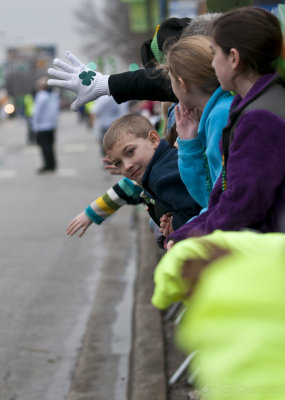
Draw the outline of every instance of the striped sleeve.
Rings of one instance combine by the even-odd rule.
[[[142,202],[140,195],[142,191],[142,187],[127,178],[122,178],[118,183],[111,188],[107,190],[105,194],[96,199],[91,205],[92,208],[97,217],[92,220],[99,225],[103,222],[123,205],[128,204],[134,205]]]

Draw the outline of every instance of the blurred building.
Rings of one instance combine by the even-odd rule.
[[[168,1],[168,16],[171,17],[183,18],[186,17],[193,18],[197,16],[199,12],[199,7],[201,3],[200,1],[194,0],[170,0],[172,1]]]
[[[234,8],[246,6],[255,6],[264,8],[272,12],[276,13],[276,8],[279,3],[285,3],[279,0],[156,0],[156,3],[159,8],[158,15],[165,17],[175,17],[179,18],[188,17],[192,18],[200,14],[208,12],[224,12]],[[145,0],[124,0],[127,1],[136,1],[134,2],[143,1],[147,1]]]
[[[3,67],[3,78],[5,87],[9,95],[15,98],[22,96],[28,93],[32,93],[35,87],[35,82],[38,78],[47,74],[47,70],[51,65],[56,52],[55,46],[35,46],[11,47],[7,49],[6,58]]]
[[[207,7],[209,12],[225,12],[234,8],[246,6],[255,6],[264,8],[270,11],[274,12],[276,8],[279,3],[283,3],[279,0],[207,0]]]

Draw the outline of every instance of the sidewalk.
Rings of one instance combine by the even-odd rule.
[[[155,308],[151,303],[151,299],[153,292],[153,272],[159,260],[163,253],[157,246],[148,225],[148,214],[142,212],[138,214],[138,224],[139,260],[137,281],[136,286],[136,303],[134,309],[134,335],[130,382],[130,394],[127,400],[180,400],[189,399],[189,388],[187,384],[187,374],[183,374],[173,385],[168,384],[169,379],[173,375],[184,360],[187,357],[176,348],[174,343],[175,319],[179,311],[173,317],[166,321],[165,317],[167,310],[162,312]]]
[[[152,306],[151,299],[153,292],[153,273],[158,261],[160,257],[160,252],[149,229],[147,214],[140,212],[137,219],[139,252],[138,261],[138,272],[136,286],[136,297],[134,309],[133,346],[131,361],[130,387],[129,400],[166,400],[165,352],[161,312]]]
[[[175,320],[180,310],[167,320],[165,318],[168,310],[160,311],[153,306],[150,301],[153,293],[153,272],[160,258],[163,254],[163,251],[159,250],[149,229],[148,222],[148,217],[146,213],[140,213],[138,217],[139,241],[140,250],[137,282],[136,303],[134,316],[135,324],[133,350],[134,375],[130,382],[134,389],[128,400],[189,400],[189,387],[187,383],[187,373],[184,373],[176,382],[171,385],[168,384],[169,380],[186,358],[185,354],[179,351],[174,342]]]
[[[137,274],[134,289],[134,296],[132,330],[132,342],[129,360],[128,393],[116,393],[114,398],[108,400],[179,400],[189,399],[186,386],[183,382],[183,378],[169,388],[167,381],[186,357],[175,348],[173,339],[174,325],[173,319],[167,322],[162,321],[165,313],[155,308],[151,303],[151,299],[153,292],[153,272],[162,254],[156,244],[148,224],[149,216],[141,207],[134,209],[133,218],[133,223],[135,227],[137,246]],[[98,329],[93,312],[90,318],[78,359],[76,370],[74,371],[71,388],[66,400],[94,400],[101,397],[101,385],[106,385],[106,381],[96,381],[96,374],[93,370],[98,367],[98,352],[94,338]],[[108,371],[103,371],[111,381],[112,377]],[[115,229],[113,220],[108,229]],[[124,235],[123,228],[120,235]],[[104,369],[104,363],[100,366]]]

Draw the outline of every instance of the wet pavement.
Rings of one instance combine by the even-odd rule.
[[[0,183],[1,187],[0,206],[1,235],[0,242],[0,266],[1,270],[0,291],[0,400],[38,400],[91,399],[127,399],[129,366],[132,334],[132,318],[137,262],[136,232],[133,228],[133,207],[126,206],[102,226],[91,226],[82,238],[66,236],[65,229],[70,220],[94,199],[103,193],[119,179],[103,171],[100,153],[92,132],[78,122],[76,113],[64,112],[61,116],[58,132],[57,149],[59,169],[55,174],[38,175],[34,172],[40,165],[40,156],[37,146],[26,146],[26,125],[23,119],[0,121]],[[78,367],[82,373],[75,385],[75,377]]]

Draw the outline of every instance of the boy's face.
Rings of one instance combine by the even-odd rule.
[[[120,136],[111,149],[107,151],[107,155],[118,169],[121,174],[130,179],[135,181],[140,184],[146,169],[153,156],[155,151],[159,144],[160,138],[157,132],[151,129],[146,139],[138,137],[130,133],[124,133]]]

